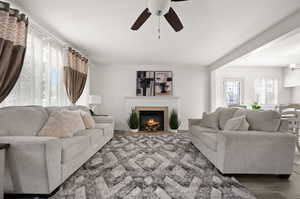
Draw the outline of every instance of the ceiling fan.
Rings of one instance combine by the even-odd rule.
[[[174,10],[171,6],[171,2],[175,2],[186,1],[188,0],[149,0],[147,8],[145,9],[135,22],[131,28],[131,29],[136,31],[137,30],[141,27],[152,14],[159,16],[159,17],[164,16],[165,18],[175,31],[178,32],[182,30],[183,29],[183,25],[178,16]]]

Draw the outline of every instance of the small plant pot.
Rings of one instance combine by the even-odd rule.
[[[140,130],[138,129],[130,129],[130,132],[135,133],[136,133]]]
[[[172,133],[178,133],[178,129],[170,129],[168,130]]]

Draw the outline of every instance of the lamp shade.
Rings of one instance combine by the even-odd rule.
[[[101,104],[101,100],[102,102],[101,97],[102,96],[93,95],[92,94],[89,98],[89,104]]]

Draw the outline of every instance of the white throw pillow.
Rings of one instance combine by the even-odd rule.
[[[82,118],[80,112],[63,110],[64,111],[53,111],[50,115],[47,122],[37,135],[39,136],[60,137],[60,138],[71,137],[78,131],[85,129],[85,126],[82,120]]]
[[[243,130],[245,131],[249,129],[249,124],[247,120],[246,121],[246,116],[242,115],[244,116],[236,117],[233,118],[228,120],[226,123],[224,130],[228,130],[239,131],[239,130],[243,131]]]

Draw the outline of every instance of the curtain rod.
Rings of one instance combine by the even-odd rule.
[[[82,53],[82,50],[79,48],[75,47],[71,44],[65,41],[59,37],[57,36],[42,25],[41,26],[41,22],[37,22],[39,21],[35,20],[35,16],[34,18],[31,13],[26,11],[20,3],[14,0],[8,0],[7,2],[11,4],[27,15],[29,19],[29,23],[33,28],[37,28],[44,33],[48,34],[51,37],[59,43],[65,48],[68,49],[68,47],[71,47],[75,49],[83,55],[85,56],[85,53]],[[88,57],[87,55],[86,57]]]

